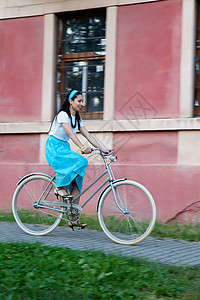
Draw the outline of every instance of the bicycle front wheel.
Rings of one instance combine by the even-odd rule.
[[[111,185],[106,189],[101,198],[99,205],[98,212],[98,216],[100,224],[103,230],[108,237],[117,243],[130,245],[139,243],[143,240],[149,235],[153,228],[156,220],[156,208],[153,197],[150,193],[145,187],[138,183],[133,181],[126,180],[124,181],[115,182],[112,189]]]
[[[22,181],[17,187],[13,196],[12,205],[12,209],[14,217],[17,223],[22,230],[29,234],[34,235],[44,235],[49,233],[57,227],[62,219],[63,213],[53,209],[60,207],[55,205],[56,202],[61,202],[55,197],[54,190],[55,186],[55,181],[53,181],[48,177],[44,175],[31,175]],[[50,205],[52,201],[54,204]],[[61,207],[60,210],[64,210]],[[47,201],[49,202],[47,206]]]

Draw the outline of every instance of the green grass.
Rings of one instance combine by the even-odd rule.
[[[6,212],[0,211],[0,221],[14,222],[15,221],[12,213],[10,212]]]
[[[165,224],[158,222],[160,223],[157,222],[151,234],[153,236],[163,238],[167,238],[180,239],[190,241],[196,241],[196,242],[200,241],[200,223],[196,224],[197,225],[184,224],[180,224],[176,223],[172,224]]]
[[[85,300],[92,299],[98,300],[103,299],[149,299],[199,299],[200,291],[200,269],[197,267],[177,267],[147,262],[144,260],[132,258],[126,258],[114,255],[105,255],[100,252],[73,251],[65,248],[51,247],[44,246],[38,243],[34,244],[19,243],[15,244],[10,244],[0,243],[0,299],[13,300],[43,299],[41,300],[62,299],[72,300],[77,299]]]
[[[185,225],[176,223],[172,224],[164,224],[160,222],[157,222],[151,234],[151,236],[153,236],[159,238],[166,238],[181,239],[189,241],[196,241],[196,242],[200,241],[200,223],[196,225],[185,224]],[[81,218],[80,220],[88,224],[87,229],[94,230],[101,230],[101,228],[98,221],[97,215],[86,214],[82,214]],[[0,212],[0,221],[11,221],[9,222],[15,221],[13,216],[12,213],[10,213]],[[29,214],[25,213],[24,214],[24,222],[29,222],[31,218],[30,219]],[[60,224],[62,226],[68,226],[66,221],[62,220]],[[37,214],[33,220],[33,222],[37,222]]]

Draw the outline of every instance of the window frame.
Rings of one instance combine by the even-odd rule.
[[[57,43],[57,53],[58,59],[56,71],[57,73],[60,72],[60,83],[57,82],[57,90],[56,94],[60,93],[59,94],[61,102],[60,107],[64,101],[66,95],[64,91],[65,89],[65,68],[66,70],[65,64],[68,62],[76,62],[81,61],[88,62],[91,60],[104,60],[105,62],[106,56],[106,52],[104,55],[100,54],[97,54],[93,52],[85,52],[77,53],[63,54],[63,50],[64,44],[65,39],[63,39],[64,29],[64,22],[68,19],[81,18],[85,18],[102,16],[106,16],[106,9],[99,9],[93,10],[80,12],[62,13],[57,16],[58,23],[57,26],[58,29],[57,34],[58,38]],[[97,119],[103,119],[104,107],[102,111],[87,112],[88,105],[87,102],[88,87],[87,85],[86,94],[86,102],[80,114],[82,119],[90,120]],[[104,86],[105,88],[105,74],[104,76]],[[104,98],[105,94],[105,90],[104,88],[103,98]],[[104,38],[106,39],[106,34]],[[106,25],[105,28],[106,31]],[[105,69],[105,63],[104,66]],[[88,79],[87,82],[88,85]]]

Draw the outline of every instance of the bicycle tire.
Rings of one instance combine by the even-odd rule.
[[[142,241],[149,235],[153,228],[155,224],[156,218],[156,208],[154,200],[152,196],[148,190],[144,186],[134,181],[127,180],[114,183],[113,187],[117,198],[118,206],[114,198],[111,185],[105,190],[100,200],[98,211],[98,218],[102,229],[107,236],[112,240],[117,243],[123,244],[130,245],[136,244]]]
[[[29,234],[39,236],[47,234],[53,231],[59,224],[64,213],[44,208],[34,208],[36,202],[45,190],[49,183],[49,187],[41,200],[44,202],[44,197],[48,197],[45,200],[50,201],[58,202],[63,201],[61,197],[57,200],[54,193],[54,189],[56,185],[54,180],[52,183],[50,178],[44,175],[31,175],[25,179],[19,184],[14,193],[12,201],[12,211],[15,219],[20,228],[25,232]],[[65,208],[61,208],[62,211]]]

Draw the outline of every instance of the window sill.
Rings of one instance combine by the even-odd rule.
[[[131,132],[154,131],[172,131],[195,130],[200,130],[200,118],[196,117],[197,118],[187,118],[165,119],[156,119],[134,120],[85,120],[84,124],[90,132]],[[22,122],[4,123],[0,123],[0,134],[47,134],[49,130],[51,123],[50,121],[39,121],[37,122]]]

